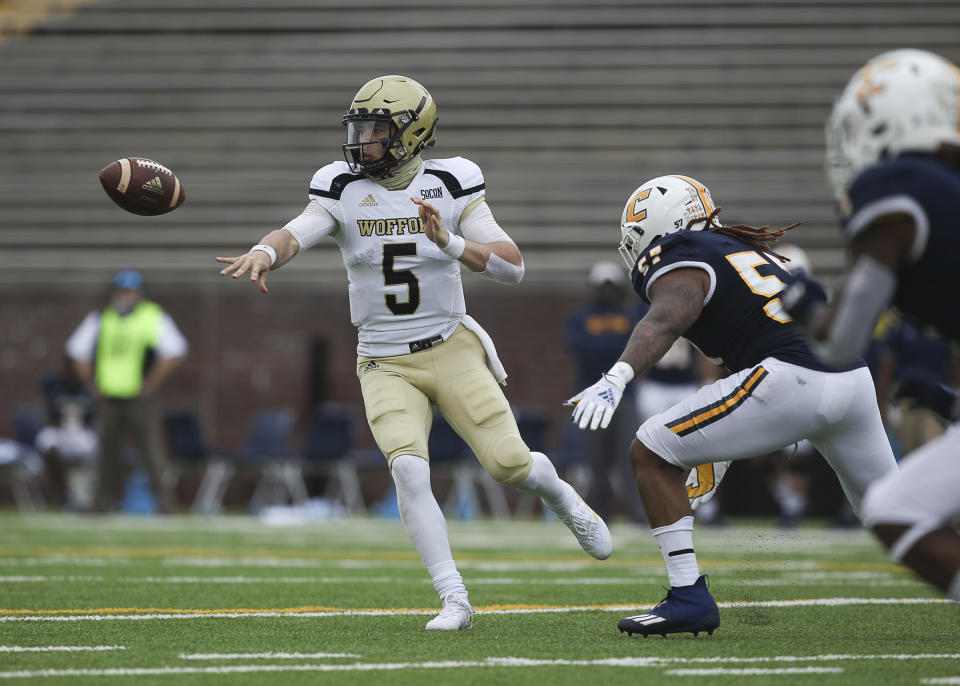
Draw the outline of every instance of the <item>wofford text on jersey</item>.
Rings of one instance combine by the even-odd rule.
[[[372,236],[385,236],[419,234],[423,234],[423,226],[420,217],[412,217],[408,218],[368,219],[358,219],[357,223],[361,236],[367,237]]]

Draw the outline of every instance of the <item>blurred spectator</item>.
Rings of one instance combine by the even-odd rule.
[[[83,381],[92,381],[96,395],[99,450],[92,508],[100,513],[114,508],[117,494],[117,482],[121,472],[121,447],[123,439],[129,435],[133,440],[144,463],[158,511],[168,512],[172,503],[164,481],[165,460],[154,396],[161,384],[180,363],[187,350],[187,343],[172,319],[156,304],[143,298],[143,277],[135,270],[121,270],[115,275],[111,285],[108,304],[103,310],[90,312],[66,342],[66,351],[75,366],[78,378]]]
[[[66,358],[60,372],[52,371],[45,374],[40,383],[45,402],[47,423],[38,433],[35,440],[35,448],[44,457],[46,480],[51,501],[55,504],[64,505],[71,509],[87,509],[90,504],[90,472],[96,456],[97,438],[93,426],[93,397],[89,387],[78,378],[74,365]]]
[[[567,323],[567,345],[577,363],[577,389],[591,385],[616,362],[638,320],[634,311],[625,305],[627,279],[622,266],[609,262],[597,262],[589,271],[590,302],[569,316]],[[586,498],[601,517],[608,520],[615,513],[618,495],[629,518],[639,522],[645,519],[625,448],[629,444],[638,425],[632,407],[632,400],[628,392],[621,403],[629,409],[615,413],[607,430],[583,432],[584,457],[592,473]]]
[[[880,356],[876,377],[878,401],[884,422],[895,438],[902,455],[906,454],[942,434],[945,429],[943,422],[932,410],[906,402],[895,401],[893,395],[898,385],[910,382],[922,382],[957,387],[960,362],[955,345],[941,336],[919,330],[903,318],[898,317],[885,338],[885,345]]]

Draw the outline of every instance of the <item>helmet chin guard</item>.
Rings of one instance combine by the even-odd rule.
[[[364,85],[355,97],[342,121],[347,130],[347,139],[343,146],[344,156],[353,173],[362,173],[373,178],[383,178],[410,162],[436,142],[437,111],[436,104],[429,92],[414,80],[404,76],[391,75],[375,78]]]

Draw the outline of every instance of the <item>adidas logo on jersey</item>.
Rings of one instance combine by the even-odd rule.
[[[142,189],[145,191],[156,194],[161,195],[164,193],[162,183],[159,177],[155,177],[142,185]]]
[[[379,205],[376,200],[372,195],[373,194],[368,194],[359,204],[360,207],[371,207]]]

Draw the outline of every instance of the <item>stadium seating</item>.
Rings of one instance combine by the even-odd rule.
[[[192,512],[200,514],[216,514],[220,512],[228,483],[235,471],[235,466],[230,460],[212,450],[206,440],[197,414],[191,410],[175,410],[167,413],[164,418],[164,425],[169,452],[173,459],[173,463],[168,471],[171,492],[175,489],[183,470],[189,468],[199,468],[204,471],[191,508]]]
[[[253,419],[247,439],[240,453],[238,465],[246,470],[254,470],[259,476],[249,503],[250,510],[256,511],[270,505],[305,502],[307,496],[300,467],[291,451],[290,442],[295,417],[293,411],[288,408],[265,408],[258,411]]]
[[[340,504],[349,514],[365,513],[367,508],[363,493],[359,471],[362,467],[384,469],[385,463],[381,454],[374,450],[358,450],[355,446],[355,429],[358,417],[349,408],[333,403],[323,403],[315,411],[302,448],[300,460],[304,473],[308,476],[320,475],[327,478],[326,497]]]
[[[694,175],[710,185],[727,221],[780,225],[802,219],[806,224],[793,234],[825,276],[837,273],[844,261],[822,172],[823,123],[832,99],[857,65],[890,46],[918,45],[960,60],[958,15],[949,2],[871,3],[864,0],[838,0],[826,12],[820,2],[758,4],[742,10],[691,0],[655,3],[620,0],[597,7],[566,1],[542,7],[483,0],[464,7],[435,0],[414,7],[376,2],[347,7],[329,0],[219,0],[167,3],[161,7],[108,0],[36,25],[29,36],[0,38],[0,147],[5,155],[0,171],[0,245],[0,271],[10,283],[53,289],[98,282],[113,265],[135,259],[154,285],[194,280],[207,269],[210,255],[233,251],[301,210],[312,171],[340,154],[342,112],[360,83],[386,69],[415,76],[430,88],[440,105],[439,155],[465,155],[483,165],[493,212],[525,251],[528,287],[573,288],[568,273],[611,253],[620,209],[628,193],[644,178],[672,171]],[[95,180],[96,171],[117,157],[133,154],[155,157],[179,172],[188,194],[185,207],[151,224],[163,230],[130,230],[143,224],[106,201]],[[332,243],[317,248],[287,268],[285,278],[322,288],[341,287],[342,267]]]

